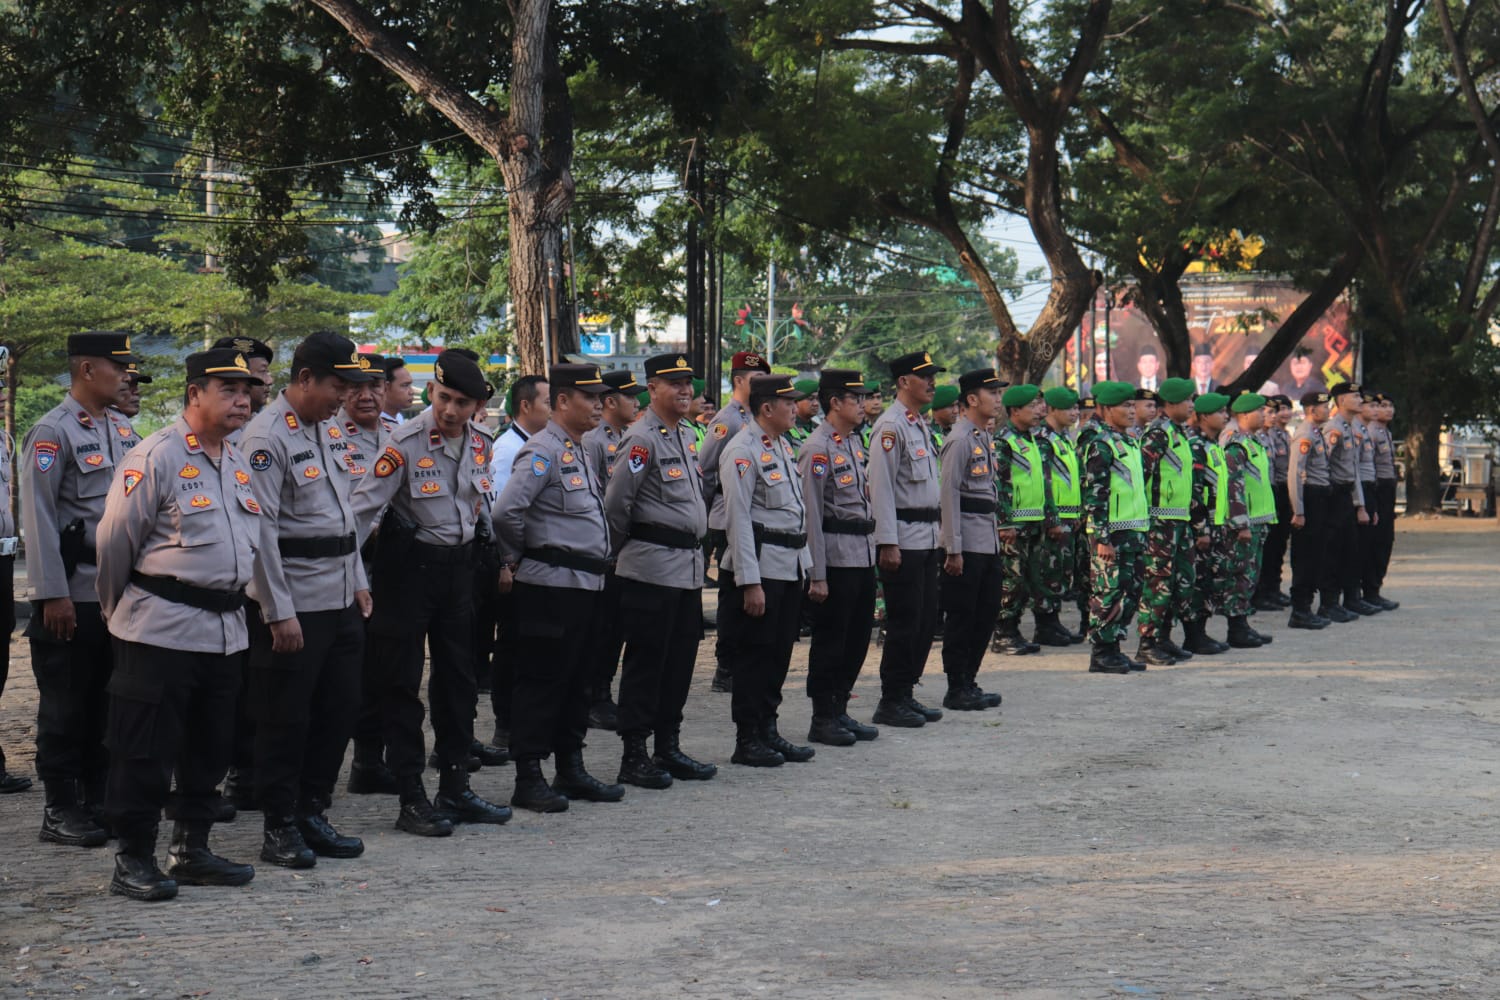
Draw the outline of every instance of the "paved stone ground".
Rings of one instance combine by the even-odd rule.
[[[245,889],[185,889],[175,902],[145,906],[106,895],[110,852],[64,850],[36,841],[40,793],[0,797],[0,988],[6,996],[315,997],[1249,997],[1500,996],[1496,805],[1500,694],[1494,674],[1500,533],[1491,523],[1402,521],[1389,593],[1403,602],[1399,612],[1317,633],[1289,632],[1275,615],[1273,647],[1125,677],[1086,675],[1080,651],[986,662],[982,683],[1005,694],[1004,712],[953,713],[941,723],[768,772],[725,766],[717,781],[653,793],[633,789],[620,806],[579,804],[562,816],[519,815],[507,828],[465,828],[445,842],[395,833],[391,799],[341,797],[332,818],[368,841],[366,856],[297,874],[265,866]],[[689,708],[688,749],[724,763],[731,748],[727,697],[708,692],[711,646],[706,644]],[[34,690],[20,643],[0,727],[16,769],[29,772]],[[215,831],[220,852],[250,860],[259,848],[255,814]],[[798,736],[807,719],[804,647],[798,648],[783,727]],[[587,754],[599,773],[612,775],[618,747],[612,734],[599,734]],[[481,794],[507,797],[513,772],[508,767],[475,776]],[[867,718],[876,697],[871,664],[855,712]],[[941,698],[935,655],[926,696]]]

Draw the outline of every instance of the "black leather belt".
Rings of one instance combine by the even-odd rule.
[[[200,587],[174,578],[150,576],[133,569],[130,575],[131,582],[150,593],[167,600],[212,612],[225,613],[241,610],[247,602],[244,590],[222,591]]]
[[[997,503],[993,498],[961,496],[959,503],[961,512],[975,514],[993,514],[997,508]]]
[[[80,564],[97,565],[97,556],[96,551],[86,549],[78,554],[76,561]]]
[[[1354,483],[1350,482],[1347,483],[1331,482],[1331,489],[1337,492],[1348,492],[1352,493],[1354,487]]]
[[[936,508],[903,508],[897,507],[896,516],[898,520],[907,522],[936,523],[940,521],[940,510]]]
[[[701,539],[689,531],[672,528],[652,523],[635,522],[630,525],[629,535],[631,539],[676,549],[691,550],[701,548]]]
[[[278,547],[282,557],[313,558],[338,557],[356,552],[356,534],[350,533],[342,536],[308,537],[284,537],[278,539]]]
[[[568,550],[554,547],[539,547],[524,549],[523,557],[553,566],[603,575],[610,569],[609,562],[605,559],[588,556]]]
[[[875,524],[874,520],[825,518],[822,523],[823,531],[828,534],[835,534],[867,536],[874,532]]]
[[[757,546],[767,544],[779,547],[793,549],[801,549],[806,543],[806,535],[802,533],[795,533],[778,531],[767,529],[759,524],[752,523],[752,532]]]
[[[473,563],[475,556],[475,546],[471,543],[449,546],[413,541],[409,545],[409,557],[415,562],[426,564],[453,565],[467,565]]]

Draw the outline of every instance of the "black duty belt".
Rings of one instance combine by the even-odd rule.
[[[568,550],[554,547],[539,547],[525,549],[523,554],[525,558],[544,563],[552,566],[603,575],[610,569],[609,562],[605,559],[588,556]]]
[[[823,531],[828,534],[837,534],[866,536],[874,533],[875,525],[874,520],[825,518],[822,523]]]
[[[1330,482],[1331,489],[1336,492],[1348,492],[1352,493],[1355,484],[1352,482]]]
[[[998,506],[994,499],[983,497],[961,496],[959,502],[961,512],[973,514],[991,514],[995,512]]]
[[[97,553],[93,550],[86,549],[78,553],[76,560],[78,564],[97,565]]]
[[[212,612],[225,613],[241,610],[247,602],[244,590],[222,591],[197,586],[174,578],[151,576],[132,569],[130,576],[130,581],[149,593],[167,600]]]
[[[633,522],[629,529],[629,538],[674,549],[693,550],[701,547],[701,539],[689,531],[646,522]]]
[[[282,557],[313,558],[339,557],[354,553],[357,547],[355,533],[350,533],[342,536],[308,537],[284,537],[278,539],[278,547]]]
[[[940,521],[940,510],[936,508],[905,508],[897,507],[896,516],[898,520],[907,522],[936,523]]]
[[[770,530],[759,524],[752,523],[753,534],[757,547],[763,544],[792,549],[801,549],[806,543],[806,535],[802,533],[796,533]]]
[[[414,562],[430,565],[465,565],[472,564],[475,558],[475,546],[471,543],[456,545],[441,545],[412,541],[409,547],[409,556]]]

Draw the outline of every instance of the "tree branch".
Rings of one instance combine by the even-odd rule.
[[[1455,31],[1446,0],[1437,0],[1436,4],[1445,42],[1451,56],[1455,75],[1479,136],[1488,152],[1492,178],[1487,205],[1472,247],[1458,302],[1458,314],[1463,317],[1472,310],[1487,268],[1496,228],[1496,217],[1500,210],[1500,176],[1494,172],[1500,168],[1500,140],[1491,124],[1470,70],[1467,54]],[[1465,29],[1468,25],[1468,16],[1466,12]]]
[[[895,55],[920,56],[939,56],[952,59],[957,59],[961,49],[956,43],[946,43],[938,41],[924,42],[901,42],[876,39],[854,38],[837,38],[827,43],[829,48],[836,50],[860,50]]]

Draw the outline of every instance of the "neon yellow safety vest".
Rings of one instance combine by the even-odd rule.
[[[1168,422],[1167,429],[1168,450],[1161,458],[1157,468],[1156,505],[1151,507],[1150,515],[1153,519],[1183,521],[1188,520],[1190,515],[1192,476],[1192,451],[1188,439],[1176,426]]]
[[[1245,470],[1246,482],[1246,497],[1249,520],[1252,525],[1277,523],[1277,516],[1268,455],[1263,445],[1252,437],[1247,436],[1239,441],[1245,448],[1248,458]]]
[[[1081,516],[1081,489],[1077,453],[1071,441],[1062,434],[1054,434],[1049,439],[1056,461],[1049,467],[1053,496],[1058,508],[1060,518],[1064,520],[1075,520]]]
[[[1140,451],[1133,441],[1114,434],[1101,435],[1094,441],[1094,447],[1106,447],[1112,455],[1110,475],[1109,515],[1107,525],[1108,532],[1127,531],[1146,532],[1149,528],[1149,513]]]
[[[1012,506],[1011,519],[1016,522],[1036,522],[1044,519],[1045,483],[1045,471],[1042,467],[1040,450],[1034,439],[1014,432],[1007,438],[1012,452],[1011,466]]]
[[[1205,448],[1208,468],[1211,473],[1210,482],[1214,496],[1212,519],[1212,525],[1223,526],[1228,522],[1228,495],[1229,475],[1226,456],[1218,444],[1205,440]]]

